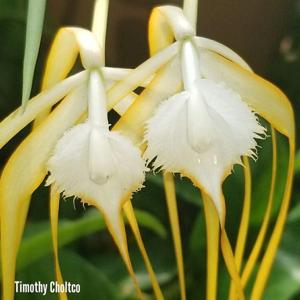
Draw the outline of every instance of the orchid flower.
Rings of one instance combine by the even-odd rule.
[[[160,76],[160,82],[152,82],[141,96],[122,117],[116,127],[125,125],[128,131],[139,132],[140,142],[144,140],[146,149],[144,156],[157,168],[170,172],[175,172],[187,177],[202,191],[207,225],[208,246],[207,273],[207,299],[215,299],[217,291],[219,222],[221,229],[221,246],[225,262],[233,281],[229,299],[244,298],[243,289],[246,285],[262,248],[270,215],[276,175],[276,145],[275,130],[287,137],[290,145],[290,156],[286,187],[280,212],[271,238],[258,272],[252,292],[251,299],[260,299],[280,240],[287,212],[291,191],[295,144],[295,132],[293,110],[287,98],[278,88],[255,74],[243,59],[230,49],[214,41],[195,36],[195,21],[196,1],[185,1],[184,11],[177,7],[166,6],[155,8],[150,16],[149,29],[150,52],[154,54],[169,46],[175,37],[178,46],[176,55],[164,68]],[[259,124],[257,114],[268,121],[272,127],[273,156],[273,173],[269,199],[264,221],[252,251],[241,274],[241,267],[246,239],[250,211],[251,189],[251,174],[247,156],[256,157],[255,149],[257,140],[266,137],[266,130]],[[243,211],[235,253],[233,252],[225,230],[225,203],[221,188],[224,180],[230,173],[233,165],[241,162],[242,155],[245,168],[245,195]],[[164,174],[166,193],[173,233],[181,291],[181,298],[185,299],[185,287],[178,217],[173,179],[169,172]],[[148,95],[150,89],[160,92],[160,97],[152,97]],[[146,128],[145,137],[141,122]]]
[[[28,124],[34,121],[34,128],[12,155],[4,168],[0,181],[1,231],[1,246],[3,285],[3,300],[14,299],[14,282],[16,259],[31,196],[47,176],[47,185],[51,185],[50,212],[57,281],[63,281],[59,265],[57,245],[57,224],[60,193],[67,197],[78,197],[84,203],[95,206],[102,214],[135,286],[138,297],[144,299],[133,269],[127,249],[126,235],[121,212],[125,212],[146,265],[156,299],[164,299],[143,243],[130,201],[132,194],[142,188],[147,169],[145,161],[151,162],[155,169],[163,169],[166,195],[177,262],[181,299],[186,300],[184,268],[174,182],[172,172],[188,178],[202,192],[207,228],[207,300],[216,299],[217,285],[219,237],[224,260],[232,280],[229,299],[244,299],[244,289],[252,272],[265,239],[272,203],[276,170],[276,145],[275,130],[287,137],[290,145],[290,156],[286,187],[277,221],[257,274],[252,291],[251,300],[260,299],[280,240],[287,213],[291,190],[295,145],[295,132],[293,110],[287,98],[279,89],[254,73],[243,59],[226,46],[212,40],[196,36],[197,0],[184,0],[184,9],[172,6],[157,7],[152,12],[149,23],[150,58],[133,70],[105,67],[105,41],[108,1],[95,1],[92,30],[70,27],[60,29],[55,38],[48,58],[42,85],[42,92],[28,101],[25,111],[21,107],[11,114],[0,123],[0,147],[4,145]],[[260,125],[258,115],[272,125],[273,157],[273,173],[269,201],[264,221],[252,251],[243,269],[242,264],[249,220],[251,193],[251,176],[248,157],[256,158],[256,149],[259,139],[266,138],[266,129]],[[245,199],[237,243],[234,253],[226,232],[226,207],[221,184],[230,174],[234,164],[243,164],[245,171]],[[106,115],[112,108],[122,117],[111,129]],[[67,78],[79,53],[84,70]],[[133,91],[140,86],[145,88],[138,96]],[[61,293],[60,299],[67,299],[67,294]]]

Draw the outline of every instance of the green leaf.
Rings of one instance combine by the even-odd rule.
[[[191,260],[196,264],[191,267],[193,267],[198,268],[200,265],[206,250],[206,236],[205,223],[205,219],[203,214],[202,211],[201,211],[196,218],[190,235],[189,244],[189,253],[191,257]]]
[[[36,63],[38,55],[42,33],[46,4],[46,0],[29,0],[28,5],[27,24],[26,29],[26,33],[25,50],[23,68],[23,81],[22,102],[22,106],[25,110],[28,99],[29,101],[31,91],[34,73]]]
[[[20,248],[17,264],[17,270],[21,270],[41,258],[51,253],[52,253],[52,247],[51,232],[49,226],[45,227],[45,223],[36,223],[26,229],[25,236]],[[62,247],[84,236],[88,235],[97,231],[107,229],[103,217],[95,210],[92,209],[79,219],[70,221],[65,220],[59,221],[58,237],[59,235],[59,247]],[[135,210],[137,220],[140,225],[150,230],[160,237],[166,237],[166,231],[162,224],[153,216],[146,212],[139,210]],[[42,227],[38,231],[33,234],[26,234],[28,231],[32,233],[36,230],[37,227]]]
[[[160,221],[148,212],[136,209],[135,210],[135,214],[139,224],[149,229],[150,229],[162,238],[166,238],[167,234],[166,230]]]

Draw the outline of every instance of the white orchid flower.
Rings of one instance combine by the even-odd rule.
[[[156,158],[153,164],[155,168],[161,168],[169,172],[179,173],[192,179],[197,186],[201,186],[212,197],[221,217],[223,211],[221,185],[224,179],[231,171],[233,164],[241,163],[241,155],[255,156],[256,138],[261,138],[265,133],[265,129],[259,125],[257,118],[250,108],[241,98],[239,94],[224,84],[203,77],[197,49],[193,41],[193,37],[186,38],[182,43],[181,54],[181,69],[184,87],[184,91],[174,95],[160,105],[154,115],[147,123],[147,129],[145,137],[147,141],[147,148],[144,155],[150,161]]]
[[[265,235],[271,209],[266,212],[265,220],[247,264],[247,268],[239,276],[246,238],[250,211],[251,175],[247,156],[256,158],[257,139],[265,138],[267,132],[258,122],[258,115],[264,118],[278,131],[287,137],[290,144],[290,157],[286,188],[278,220],[255,282],[251,300],[260,298],[280,240],[291,192],[295,142],[295,132],[293,110],[286,96],[275,86],[256,75],[242,58],[226,46],[212,40],[196,36],[194,27],[196,23],[197,1],[185,1],[184,13],[179,7],[167,6],[157,7],[152,12],[149,23],[150,52],[154,55],[169,48],[175,36],[177,48],[176,56],[166,65],[137,100],[122,117],[116,126],[125,130],[139,143],[144,142],[144,157],[153,162],[154,167],[186,176],[203,192],[208,237],[207,295],[208,299],[215,299],[217,290],[218,250],[219,239],[218,222],[221,226],[221,247],[226,264],[240,299],[244,299],[243,289],[246,285],[257,260]],[[245,202],[235,254],[233,252],[225,230],[225,203],[222,191],[222,183],[230,173],[234,164],[241,164],[241,155],[245,166]],[[164,177],[177,261],[181,292],[181,298],[185,300],[185,286],[177,207],[176,204],[174,183],[171,175],[166,173]],[[273,188],[270,189],[269,206],[271,208]],[[273,141],[274,156],[276,157],[276,141],[274,136]],[[229,299],[233,299],[236,295],[232,287]],[[274,182],[276,166],[273,165],[272,183]]]
[[[129,200],[133,192],[141,188],[144,180],[145,164],[136,145],[120,132],[110,131],[106,112],[113,108],[120,114],[124,113],[136,97],[132,90],[139,86],[145,86],[154,73],[175,54],[176,47],[171,47],[134,71],[126,69],[108,68],[104,66],[104,49],[103,44],[105,25],[99,32],[94,33],[85,29],[69,27],[60,29],[54,40],[49,56],[42,85],[42,92],[27,103],[25,112],[22,106],[3,120],[1,124],[0,146],[3,146],[30,122],[35,121],[33,131],[21,144],[11,157],[3,170],[0,183],[1,219],[2,270],[5,275],[3,279],[3,292],[5,300],[14,299],[14,278],[16,257],[25,222],[31,195],[42,182],[49,170],[51,174],[47,182],[53,186],[51,194],[51,221],[52,225],[57,279],[62,283],[62,276],[58,265],[57,242],[57,226],[59,191],[66,196],[80,197],[82,201],[98,208],[104,216],[109,230],[132,277],[139,297],[143,297],[131,265],[121,213],[124,202]],[[162,295],[143,244],[130,202],[126,207],[126,215],[135,235],[144,258],[147,262],[147,267],[156,295]],[[79,53],[84,70],[65,79],[72,68]],[[106,1],[97,1],[94,14],[103,14],[103,5]],[[114,85],[125,77],[127,80]],[[60,101],[59,105],[52,110],[50,109]],[[14,188],[17,179],[18,189]],[[99,27],[99,21],[94,23]]]

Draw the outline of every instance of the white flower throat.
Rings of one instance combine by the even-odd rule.
[[[98,71],[96,70],[91,70],[88,85],[88,122],[91,126],[91,130],[89,138],[88,150],[88,162],[89,176],[91,180],[98,184],[103,184],[115,173],[117,166],[113,151],[109,139],[109,127],[106,108],[106,96],[103,82]]]
[[[215,138],[215,132],[213,123],[208,110],[205,96],[200,88],[199,81],[202,80],[197,50],[190,38],[183,42],[181,53],[181,67],[184,89],[189,95],[187,102],[187,131],[188,141],[191,147],[197,152],[202,152],[208,149],[212,144]]]

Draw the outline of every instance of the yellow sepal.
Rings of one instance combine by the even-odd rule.
[[[274,128],[286,136],[294,140],[295,133],[294,122],[294,116],[292,107],[288,99],[281,90],[266,80],[219,55],[210,51],[204,51],[200,51],[201,70],[204,77],[218,82],[222,82],[232,89],[235,90],[250,107],[261,116],[267,120]]]
[[[56,142],[61,136],[65,130],[74,124],[81,115],[86,104],[81,98],[85,96],[81,89],[78,89],[63,101],[51,114],[44,123],[40,126],[25,139],[13,154],[4,168],[0,181],[1,232],[1,258],[2,264],[3,284],[3,296],[5,300],[13,300],[14,296],[14,278],[15,274],[16,258],[26,218],[26,208],[29,204],[30,198],[35,189],[40,185],[47,173],[46,163]]]

